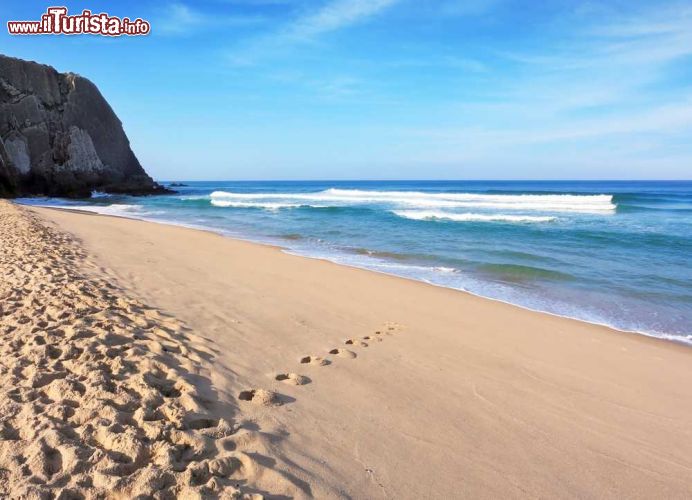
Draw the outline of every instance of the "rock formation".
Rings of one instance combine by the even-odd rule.
[[[58,73],[53,67],[0,55],[0,197],[36,195],[87,197],[94,190],[114,193],[147,194],[167,191],[148,176],[133,153],[120,121],[94,84],[85,78],[72,73]]]

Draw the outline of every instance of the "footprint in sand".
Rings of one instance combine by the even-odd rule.
[[[283,382],[287,384],[294,385],[305,385],[311,382],[310,378],[294,373],[282,373],[275,376],[275,380]]]
[[[386,331],[387,334],[393,334],[397,331],[403,328],[403,326],[397,323],[392,322],[388,322],[384,324]]]
[[[321,357],[315,356],[305,356],[300,359],[300,364],[309,364],[319,366],[325,366],[331,363],[330,361]]]
[[[353,353],[355,352],[344,349],[335,348],[331,350],[330,349],[329,354],[331,354],[336,355],[341,357],[348,358],[352,359],[357,357],[356,353]]]
[[[263,406],[277,406],[282,404],[277,393],[263,389],[253,389],[240,392],[238,398],[242,401],[246,401]]]
[[[371,335],[367,335],[367,336],[362,337],[361,343],[366,343],[366,346],[368,342],[380,342],[383,341],[381,337],[376,335],[372,336]],[[363,342],[366,341],[368,341],[367,342]]]
[[[368,347],[368,343],[361,341],[360,341],[353,339],[346,339],[344,342],[345,345],[358,345],[362,347]]]

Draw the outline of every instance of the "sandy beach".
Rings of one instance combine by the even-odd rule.
[[[256,495],[277,498],[688,498],[692,497],[692,348],[681,345],[527,310],[445,288],[284,253],[278,248],[235,240],[207,232],[127,219],[0,203],[0,335],[0,495],[35,498],[132,498],[142,494],[162,498],[235,498]]]

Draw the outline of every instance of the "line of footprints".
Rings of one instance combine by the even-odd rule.
[[[371,343],[378,342],[382,342],[386,336],[390,336],[396,334],[403,328],[399,323],[387,322],[381,330],[377,330],[373,334],[364,336],[360,338],[349,338],[344,340],[343,344],[350,347],[358,347],[367,348]],[[283,404],[282,397],[275,392],[264,389],[253,389],[240,392],[238,398],[242,401],[246,401],[265,406],[275,406]],[[295,373],[279,373],[274,378],[278,381],[295,386],[304,385],[310,383],[311,379],[305,376]],[[315,366],[326,366],[332,363],[331,359],[325,356],[307,355],[300,358],[300,364],[307,364]],[[337,347],[328,351],[329,355],[337,356],[342,358],[353,359],[357,357],[356,353],[346,348]]]

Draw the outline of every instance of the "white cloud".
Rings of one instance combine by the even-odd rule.
[[[182,35],[194,33],[206,29],[213,29],[232,26],[237,26],[260,23],[264,20],[262,17],[252,16],[214,15],[200,11],[180,2],[176,2],[167,6],[162,16],[155,20],[153,24],[153,31],[169,35]]]
[[[231,64],[238,66],[248,66],[265,56],[284,51],[288,47],[297,43],[313,40],[321,35],[339,30],[366,20],[380,13],[401,0],[330,0],[314,11],[305,12],[286,25],[274,31],[252,39],[233,50],[228,52],[227,59]]]
[[[600,108],[602,112],[618,112],[668,104],[678,101],[686,90],[681,86],[664,87],[666,91],[656,92],[657,85],[666,83],[671,71],[686,57],[692,56],[692,8],[678,6],[665,9],[659,7],[635,15],[612,16],[586,27],[577,27],[556,40],[542,53],[499,53],[519,70],[519,76],[510,80],[499,76],[493,87],[495,99],[533,110],[532,114],[559,116],[567,121],[571,113],[596,111],[589,108]]]
[[[560,165],[568,161],[590,165],[598,156],[604,164],[626,165],[635,159],[644,165],[649,158],[654,166],[664,156],[671,164],[692,161],[692,151],[686,138],[692,134],[692,89],[676,81],[685,59],[692,56],[692,8],[675,6],[664,9],[660,6],[638,14],[590,18],[592,23],[578,23],[538,51],[497,54],[507,62],[502,68],[488,64],[487,80],[491,83],[464,101],[448,105],[458,115],[443,126],[411,127],[408,131],[410,141],[425,146],[425,151],[451,162],[502,160],[508,165],[524,161]]]
[[[414,68],[418,67],[422,68],[443,67],[461,70],[462,72],[475,73],[485,73],[489,69],[487,65],[479,59],[475,58],[452,55],[444,55],[426,54],[425,57],[410,57],[389,61],[385,64],[391,67]]]
[[[201,25],[206,21],[205,16],[193,10],[185,4],[179,3],[175,3],[168,6],[165,13],[162,18],[158,19],[155,23],[156,32],[157,31],[169,34],[175,34],[184,33]]]
[[[688,6],[673,5],[666,8],[659,8],[617,19],[613,22],[598,26],[591,30],[592,34],[606,37],[621,38],[652,36],[663,34],[678,34],[689,33],[692,28],[692,7]]]
[[[478,147],[499,147],[517,145],[545,144],[568,141],[575,141],[594,138],[602,138],[607,140],[607,136],[626,134],[663,134],[692,128],[692,97],[685,102],[673,105],[664,105],[641,112],[623,114],[613,117],[598,117],[573,121],[560,125],[553,124],[549,127],[509,127],[505,129],[487,128],[480,125],[458,129],[434,130],[422,130],[413,134],[446,142]]]
[[[438,11],[445,15],[468,16],[472,16],[484,14],[496,7],[503,0],[442,0],[437,6]]]
[[[375,15],[396,3],[399,0],[332,0],[314,13],[308,14],[297,20],[284,31],[283,35],[290,38],[307,39],[329,32],[337,30],[362,21]]]

